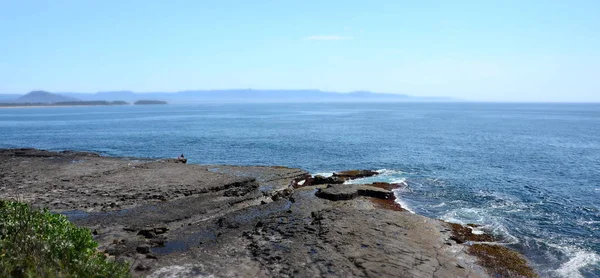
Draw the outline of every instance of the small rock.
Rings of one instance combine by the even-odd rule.
[[[146,238],[150,239],[152,238],[156,238],[156,232],[155,234],[154,229],[143,229],[138,232],[138,235],[141,235],[145,237]]]
[[[143,244],[141,245],[137,247],[136,246],[136,251],[139,253],[143,254],[147,254],[151,252],[150,247],[150,246],[146,244]]]
[[[125,231],[132,232],[136,231],[136,229],[131,227],[123,227],[124,232]]]
[[[151,268],[151,267],[145,264],[141,263],[139,264],[135,267],[135,270],[139,271],[143,271],[150,270]]]
[[[154,229],[154,233],[158,235],[158,234],[162,234],[167,232],[169,230],[168,227],[164,226],[158,226],[160,227],[155,227]]]
[[[150,259],[154,259],[155,260],[159,258],[154,254],[150,253],[148,253],[147,255],[146,253],[146,258]]]

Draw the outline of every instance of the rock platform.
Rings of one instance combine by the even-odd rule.
[[[91,229],[103,252],[111,259],[130,262],[133,276],[164,277],[489,277],[489,273],[477,263],[478,258],[470,254],[468,246],[460,243],[471,239],[467,231],[461,231],[460,238],[455,235],[454,228],[447,223],[404,211],[394,201],[393,185],[385,184],[359,185],[337,184],[300,185],[312,177],[305,170],[283,167],[204,165],[192,165],[173,160],[157,160],[103,157],[93,153],[75,152],[52,152],[33,149],[0,149],[0,198],[19,200],[63,214],[76,224]],[[350,171],[340,174],[337,178],[349,179],[353,175],[373,175],[369,172]]]

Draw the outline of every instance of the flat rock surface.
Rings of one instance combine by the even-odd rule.
[[[384,189],[363,185],[310,186],[295,189],[291,186],[309,176],[304,170],[281,167],[205,165],[189,165],[166,160],[148,160],[101,157],[93,153],[51,152],[30,149],[0,150],[0,198],[21,200],[38,207],[46,207],[66,215],[76,224],[90,228],[107,256],[130,262],[133,276],[168,277],[445,277],[487,277],[483,271],[465,251],[463,246],[451,240],[450,230],[445,223],[407,212],[379,209],[372,200],[388,198],[394,194]],[[320,198],[327,194],[338,197]]]

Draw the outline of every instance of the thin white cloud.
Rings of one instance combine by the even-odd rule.
[[[354,38],[350,37],[349,37],[337,35],[317,35],[313,36],[309,36],[304,39],[309,40],[326,40],[330,41],[339,40],[350,40]]]

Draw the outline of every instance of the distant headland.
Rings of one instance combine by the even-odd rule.
[[[4,106],[8,103],[12,104],[39,103],[49,104],[61,102],[75,101],[79,102],[92,101],[121,101],[136,104],[139,100],[143,104],[149,104],[147,100],[152,100],[151,104],[178,103],[237,103],[241,102],[248,103],[283,102],[438,102],[457,101],[457,99],[442,97],[422,97],[403,94],[379,93],[365,91],[343,92],[330,92],[318,90],[266,90],[244,89],[229,89],[227,90],[192,90],[173,92],[147,92],[115,91],[91,93],[64,92],[52,93],[45,91],[34,91],[25,95],[11,94],[0,94],[0,105]]]
[[[83,100],[73,97],[55,93],[51,93],[46,91],[34,91],[12,99],[8,98],[4,98],[0,99],[0,107],[25,107],[70,106],[108,106],[131,105],[127,102],[122,100],[112,100],[100,99],[96,100],[88,99]],[[134,102],[134,105],[161,104],[167,104],[167,101],[155,100],[139,100]]]

